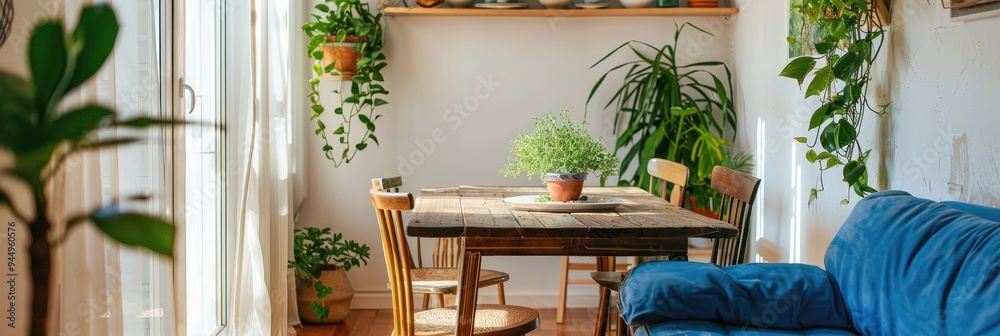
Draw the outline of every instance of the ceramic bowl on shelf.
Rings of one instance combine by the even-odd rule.
[[[539,3],[544,7],[550,9],[562,9],[566,7],[570,2],[570,0],[539,0]]]
[[[469,6],[475,1],[473,0],[446,0],[446,2],[450,7],[455,8],[464,8]]]
[[[619,0],[622,6],[626,8],[645,8],[653,6],[654,0]]]

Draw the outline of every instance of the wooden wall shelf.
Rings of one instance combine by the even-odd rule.
[[[567,9],[563,10],[543,9],[492,9],[470,8],[424,8],[390,7],[383,10],[386,16],[483,16],[506,17],[563,17],[567,18],[576,17],[630,16],[726,16],[738,13],[738,8],[620,8],[598,9]]]

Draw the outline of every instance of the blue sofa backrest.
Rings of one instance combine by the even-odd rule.
[[[1000,223],[967,213],[947,205],[914,197],[902,191],[887,191],[871,195],[859,202],[829,247],[825,260],[826,269],[837,281],[855,329],[866,335],[1000,335]]]

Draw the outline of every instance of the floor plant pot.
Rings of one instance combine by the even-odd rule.
[[[569,173],[550,173],[545,175],[543,179],[545,182],[552,201],[563,202],[574,201],[579,199],[582,193],[583,184],[587,177],[587,174]]]
[[[360,58],[357,48],[357,44],[362,41],[362,37],[352,36],[347,36],[343,42],[336,42],[336,36],[326,36],[326,43],[321,46],[323,53],[323,60],[322,64],[325,69],[329,64],[334,63],[334,68],[341,74],[338,76],[334,76],[327,73],[323,75],[325,79],[336,80],[350,80],[357,74],[357,63]]]
[[[690,196],[689,199],[692,211],[701,215],[714,219],[720,219],[720,214],[717,212],[710,209],[702,208],[696,205],[697,196]]]
[[[322,271],[319,280],[326,285],[332,287],[332,293],[326,296],[323,300],[323,304],[330,307],[330,312],[327,318],[321,319],[314,314],[312,309],[309,304],[316,301],[317,293],[314,287],[300,284],[297,290],[297,306],[300,318],[303,323],[322,324],[342,323],[348,315],[355,292],[343,268],[339,268],[335,270],[326,270]]]

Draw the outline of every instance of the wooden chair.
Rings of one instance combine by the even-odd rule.
[[[748,174],[717,165],[713,170],[711,181],[711,187],[723,195],[720,210],[720,220],[734,225],[739,232],[735,238],[714,239],[711,262],[721,266],[728,266],[745,263],[749,238],[749,228],[752,207],[755,201],[761,180]],[[591,277],[605,289],[610,290],[617,290],[626,276],[625,272],[593,272]],[[627,331],[623,329],[625,321],[618,317],[619,335],[627,335]]]
[[[457,293],[459,275],[458,268],[461,252],[462,242],[461,238],[440,238],[436,240],[432,256],[432,267],[427,268],[423,267],[422,258],[421,240],[417,238],[417,261],[415,267],[411,256],[407,252],[409,264],[413,278],[413,292],[423,294],[422,310],[429,309],[430,295],[436,295],[438,307],[446,307],[445,295]],[[496,285],[497,289],[499,304],[505,304],[504,282],[509,281],[509,274],[493,270],[483,269],[480,273],[479,288]],[[381,191],[388,191],[392,190],[398,192],[398,188],[402,186],[402,177],[393,177],[389,178],[372,178],[373,189]]]
[[[689,177],[689,168],[681,163],[659,158],[652,158],[647,165],[647,171],[650,175],[648,190],[655,195],[657,194],[663,199],[678,207],[683,206],[685,192]],[[595,335],[602,335],[601,331],[606,329],[610,308],[610,289],[602,285],[599,300],[598,314],[595,327]],[[633,258],[633,265],[641,262],[641,258]],[[620,331],[624,326],[620,322],[617,327]],[[598,282],[597,278],[591,278],[591,283]],[[609,268],[614,271],[621,267],[617,266]],[[610,260],[602,260],[598,258],[599,262],[610,262]],[[595,267],[590,271],[596,271],[596,265],[591,265]],[[671,188],[668,194],[668,187]]]
[[[413,294],[413,285],[414,275],[411,268],[411,259],[402,218],[402,211],[412,210],[415,202],[413,196],[408,193],[395,193],[371,189],[370,194],[371,202],[376,210],[389,279],[392,298],[394,336],[437,335],[451,335],[455,332],[457,320],[457,310],[453,308],[440,308],[415,312]],[[539,323],[537,310],[525,307],[501,305],[477,305],[474,323],[474,334],[495,336],[508,335],[523,335],[537,328]]]

